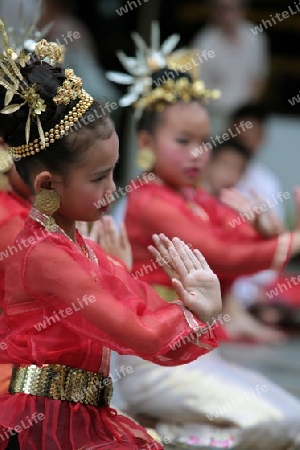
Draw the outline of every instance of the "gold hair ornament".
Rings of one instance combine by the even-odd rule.
[[[65,74],[66,78],[62,85],[57,89],[57,93],[53,100],[57,105],[63,103],[66,105],[80,96],[82,88],[82,79],[74,74],[73,69],[65,69]]]
[[[206,89],[204,83],[198,79],[198,71],[195,64],[191,64],[196,51],[186,50],[181,50],[173,52],[180,38],[177,34],[171,35],[160,47],[160,32],[158,22],[152,22],[151,43],[149,47],[141,37],[137,33],[133,33],[132,37],[136,45],[136,57],[128,57],[122,51],[117,52],[118,58],[129,74],[114,72],[108,72],[106,77],[110,80],[117,83],[129,86],[128,93],[120,99],[119,104],[124,107],[132,105],[135,110],[135,114],[136,118],[140,117],[145,108],[161,111],[165,107],[167,103],[172,103],[179,100],[184,101],[199,100],[207,102],[210,99],[217,99],[220,95],[219,91]],[[153,72],[160,69],[166,69],[166,74],[154,89],[152,83],[152,76]],[[187,77],[175,80],[167,76],[168,69],[183,73],[188,72],[192,78],[192,82],[187,79]],[[190,70],[182,71],[182,66],[187,64],[189,62]]]
[[[25,81],[19,69],[25,66],[30,54],[25,56],[24,52],[16,50],[10,47],[6,30],[3,22],[0,18],[0,30],[3,41],[3,53],[0,54],[0,68],[2,72],[0,76],[0,83],[7,91],[5,96],[4,107],[0,112],[3,114],[11,114],[17,111],[27,103],[29,110],[25,130],[26,143],[28,144],[30,135],[31,123],[32,119],[36,120],[37,125],[41,141],[45,144],[45,137],[39,116],[46,110],[45,102],[36,91],[36,85],[29,86]],[[50,57],[53,59],[54,53],[58,58],[59,54],[58,45],[49,43],[47,49]],[[16,94],[23,99],[23,103],[17,103],[11,104],[12,99]],[[46,48],[43,53],[43,57],[47,56]],[[40,43],[36,43],[38,48]],[[55,51],[51,48],[54,47]]]
[[[89,94],[82,90],[80,96],[79,102],[67,113],[61,121],[52,128],[44,133],[44,142],[41,138],[33,140],[33,142],[16,147],[10,147],[9,150],[11,154],[16,161],[28,156],[33,155],[48,147],[58,139],[62,138],[71,131],[71,129],[84,113],[89,110],[94,100]]]
[[[32,57],[38,57],[41,62],[46,62],[52,65],[60,64],[63,60],[64,56],[64,47],[52,42],[49,42],[43,39],[36,43],[31,40],[31,44],[34,43],[33,54],[26,55],[24,50],[14,49],[9,44],[8,36],[3,22],[0,18],[0,32],[2,36],[3,44],[3,53],[0,54],[0,83],[6,90],[4,106],[0,113],[5,114],[13,114],[27,103],[29,110],[25,128],[25,144],[15,147],[10,147],[9,150],[15,160],[32,155],[46,148],[56,140],[61,138],[67,134],[74,125],[91,106],[94,100],[91,96],[82,89],[82,79],[76,76],[71,68],[65,69],[65,79],[61,86],[58,87],[56,94],[52,100],[57,105],[63,104],[67,105],[72,101],[79,99],[75,106],[54,127],[45,132],[42,127],[40,116],[46,109],[46,104],[37,91],[36,84],[28,85],[25,80],[20,71]],[[32,120],[37,124],[39,138],[29,143]],[[23,102],[11,104],[12,100],[15,94],[22,98]]]

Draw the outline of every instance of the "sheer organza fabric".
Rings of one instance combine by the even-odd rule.
[[[5,278],[6,294],[4,304],[4,314],[0,320],[0,340],[2,347],[0,354],[0,363],[27,364],[40,365],[50,363],[63,364],[109,375],[109,348],[121,354],[136,355],[158,364],[169,366],[187,363],[196,359],[217,346],[213,332],[203,334],[196,344],[184,341],[184,345],[174,345],[193,332],[178,304],[167,304],[145,283],[135,281],[121,264],[112,260],[95,243],[89,242],[98,259],[98,265],[85,257],[78,246],[61,234],[50,233],[40,238],[43,227],[29,218],[24,229],[17,238],[28,241],[34,237],[34,243],[12,256]],[[113,449],[150,449],[160,448],[143,428],[108,407],[98,408],[24,394],[0,396],[0,426],[4,429],[12,429],[37,413],[43,414],[45,418],[19,432],[20,450],[71,450],[104,448]],[[4,450],[8,440],[2,440],[0,432],[0,450]],[[193,323],[200,327],[205,325],[193,317]]]
[[[268,239],[259,235],[247,221],[234,211],[222,204],[202,189],[192,189],[179,193],[163,184],[154,182],[148,182],[128,194],[127,208],[125,221],[133,251],[134,264],[132,273],[136,278],[140,278],[153,285],[171,286],[170,281],[161,268],[151,259],[146,247],[151,244],[152,234],[160,232],[164,233],[170,238],[177,236],[187,243],[201,251],[220,280],[223,292],[227,291],[237,276],[255,273],[261,270],[268,269],[274,265],[279,246],[281,242],[281,237]],[[285,234],[286,240],[281,257],[278,261],[278,269],[282,268],[289,259],[292,239],[291,234]]]
[[[24,226],[24,222],[28,215],[30,210],[30,204],[17,195],[11,192],[4,192],[0,191],[0,309],[4,296],[4,274],[7,263],[9,263],[9,257],[14,250],[10,249],[15,239],[17,234],[21,231]]]

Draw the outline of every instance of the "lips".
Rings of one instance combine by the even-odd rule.
[[[186,175],[190,178],[194,178],[199,176],[200,174],[200,168],[194,167],[189,167],[191,168],[186,168],[184,171]]]
[[[105,212],[109,209],[110,205],[106,205],[102,207],[101,206],[100,211]]]

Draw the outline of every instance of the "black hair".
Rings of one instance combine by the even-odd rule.
[[[246,161],[249,161],[252,157],[253,156],[249,149],[241,143],[235,138],[230,139],[219,144],[217,146],[213,147],[211,155],[212,160],[214,159],[223,152],[226,151],[230,150],[238,154],[243,157]]]
[[[61,175],[68,175],[71,166],[80,163],[84,158],[84,151],[91,146],[95,139],[107,139],[112,135],[114,127],[109,116],[104,114],[100,104],[94,101],[89,110],[83,115],[66,136],[56,140],[50,146],[31,156],[15,161],[16,168],[23,181],[30,186],[30,175],[35,168],[42,168]],[[44,133],[54,127],[77,103],[78,99],[72,101],[67,105],[62,104],[56,105],[53,101],[57,89],[65,79],[64,69],[60,67],[54,67],[46,63],[38,61],[33,61],[21,70],[22,75],[29,86],[35,86],[36,91],[45,102],[46,110],[39,115]],[[26,104],[12,114],[0,114],[0,132],[6,142],[11,148],[25,144],[25,128],[29,110],[28,105]],[[31,119],[30,142],[39,137],[37,124]],[[6,89],[0,88],[0,107],[3,108]],[[11,103],[22,103],[22,98],[16,94]]]
[[[182,78],[187,79],[191,84],[193,81],[191,77],[187,72],[179,72],[178,70],[170,69],[166,67],[153,72],[152,77],[152,82],[151,89],[153,90],[157,88],[166,82],[170,80],[176,81]],[[152,134],[164,113],[156,110],[150,109],[145,108],[143,112],[141,117],[137,123],[137,132],[142,130],[147,131]]]
[[[256,120],[261,123],[263,124],[267,120],[268,116],[267,112],[265,108],[262,103],[257,102],[257,103],[253,102],[251,103],[247,103],[235,110],[231,116],[231,120],[232,124],[233,122],[237,123],[237,122],[247,118],[247,119],[251,119]]]

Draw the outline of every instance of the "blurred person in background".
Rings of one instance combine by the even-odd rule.
[[[229,124],[230,128],[239,126],[248,122],[251,126],[243,127],[243,131],[235,136],[237,140],[249,150],[251,157],[244,172],[236,186],[239,191],[246,196],[258,206],[268,202],[271,206],[259,217],[263,220],[270,216],[273,223],[273,229],[276,233],[284,228],[285,214],[284,201],[274,201],[283,190],[279,179],[272,171],[259,160],[259,156],[262,150],[266,132],[267,112],[260,102],[251,102],[243,105],[233,112]],[[240,302],[262,320],[268,323],[277,323],[288,326],[299,326],[293,313],[287,306],[288,300],[285,294],[271,302],[266,296],[267,292],[275,282],[279,282],[278,272],[271,270],[259,272],[253,276],[242,277],[233,284],[233,294]],[[249,205],[246,200],[240,201],[235,199],[236,195],[229,192],[222,196],[222,200],[228,205],[240,210],[241,214],[246,211]],[[293,308],[295,295],[298,290],[297,286],[293,286],[286,295],[293,300]]]
[[[213,148],[210,154],[210,159],[204,170],[202,185],[207,191],[217,198],[220,199],[222,192],[225,188],[230,188],[235,187],[242,178],[247,168],[248,163],[251,157],[251,154],[247,147],[242,144],[236,139],[231,139],[221,143]]]
[[[246,102],[261,98],[265,85],[269,69],[269,58],[267,41],[263,33],[254,35],[251,30],[253,24],[245,20],[245,0],[210,0],[209,4],[210,10],[210,23],[197,33],[192,42],[191,46],[201,52],[205,50],[214,52],[215,56],[203,62],[200,67],[201,77],[208,87],[213,87],[220,90],[222,95],[210,108],[212,120],[212,130],[214,134],[224,130],[228,125],[228,119],[234,110]]]
[[[266,135],[266,124],[268,116],[267,112],[261,103],[256,102],[252,102],[243,105],[234,111],[230,119],[230,127],[239,126],[240,124],[250,122],[251,126],[245,127],[241,133],[235,137],[240,143],[248,148],[252,156],[251,160],[243,176],[237,186],[240,191],[246,195],[250,195],[252,190],[257,190],[261,197],[270,200],[278,195],[282,188],[280,181],[276,175],[265,165],[259,160],[259,156],[262,150]],[[285,217],[284,202],[279,202],[274,205],[274,210],[281,221],[284,221]]]

